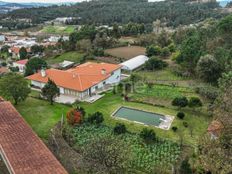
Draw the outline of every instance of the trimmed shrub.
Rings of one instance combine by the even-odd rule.
[[[97,125],[101,124],[104,120],[103,115],[101,112],[96,112],[93,114],[89,115],[89,117],[87,119],[88,122],[92,124],[97,124]]]
[[[175,133],[178,129],[176,126],[173,126],[172,129]]]
[[[177,115],[178,118],[182,120],[183,118],[184,120],[185,115],[186,114],[182,112],[178,112]]]
[[[156,139],[156,135],[154,131],[151,129],[145,128],[140,132],[140,136],[145,142],[149,143],[147,142],[152,142]]]
[[[126,131],[126,126],[125,125],[121,123],[117,123],[113,130],[115,134],[119,134],[117,135],[122,134],[126,133],[127,129]]]
[[[177,97],[172,101],[172,105],[175,106],[182,107],[186,107],[188,104],[188,99],[185,97]]]
[[[183,126],[187,128],[188,126],[188,122],[184,121],[183,124]]]
[[[203,105],[201,101],[198,97],[191,97],[188,104],[189,107],[201,107]]]

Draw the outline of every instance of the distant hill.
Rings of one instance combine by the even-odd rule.
[[[126,24],[130,22],[142,23],[147,24],[151,24],[158,19],[165,23],[169,26],[173,26],[184,25],[193,23],[201,21],[209,17],[218,17],[218,12],[214,9],[219,7],[218,3],[214,2],[208,3],[196,3],[192,4],[183,2],[183,0],[153,2],[149,2],[146,0],[97,0],[93,1],[86,1],[76,4],[69,6],[55,6],[44,8],[29,9],[25,9],[15,10],[7,14],[8,17],[17,18],[31,18],[33,23],[37,24],[42,23],[46,21],[52,20],[58,17],[68,17],[66,16],[74,17],[80,19],[74,24],[84,24],[107,25],[111,25],[115,23],[122,24]]]
[[[219,1],[220,6],[224,7],[228,4],[227,3],[232,1],[232,0],[221,0],[223,1]]]
[[[6,2],[0,1],[0,14],[2,14],[18,9],[31,8],[46,7],[54,5],[55,4],[47,3],[16,3]]]

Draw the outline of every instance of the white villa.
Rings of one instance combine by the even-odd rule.
[[[60,94],[62,95],[75,97],[77,99],[82,101],[96,94],[100,91],[104,90],[111,85],[119,83],[121,79],[121,65],[112,64],[104,63],[96,63],[88,62],[68,70],[60,70],[54,69],[42,70],[38,73],[27,77],[27,79],[31,80],[31,85],[36,88],[42,89],[49,79],[53,80],[60,89]]]

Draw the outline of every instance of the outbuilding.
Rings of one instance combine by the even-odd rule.
[[[143,55],[138,55],[140,56],[137,56],[122,63],[121,62],[122,68],[122,70],[131,71],[132,71],[140,67],[145,64],[145,63],[149,58],[147,56]]]

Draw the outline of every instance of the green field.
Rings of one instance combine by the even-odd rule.
[[[79,63],[84,54],[82,53],[80,53],[76,51],[71,51],[73,52],[67,52],[60,55],[59,55],[52,57],[46,58],[46,62],[50,65],[57,64],[63,62],[64,60],[71,61],[77,63]]]
[[[45,26],[41,31],[41,32],[49,34],[69,34],[75,31],[75,27],[73,26],[61,26],[53,25],[55,26],[49,25],[47,26]]]
[[[27,122],[37,134],[39,137],[46,141],[48,137],[50,130],[54,127],[57,122],[61,120],[63,114],[65,115],[69,108],[69,107],[63,105],[57,104],[51,105],[46,101],[41,100],[29,97],[25,102],[19,103],[20,104],[16,106],[16,108],[24,118]]]
[[[47,139],[49,132],[58,121],[60,121],[62,114],[66,114],[70,107],[63,105],[59,104],[55,104],[52,106],[46,101],[41,100],[29,97],[25,102],[21,103],[16,107],[17,109],[25,119],[28,123],[39,136],[45,140]],[[112,118],[111,119],[111,114],[117,109],[122,106],[132,107],[135,108],[164,115],[170,115],[175,116],[179,109],[176,108],[158,107],[145,104],[136,103],[132,102],[127,102],[123,101],[121,95],[115,95],[109,92],[101,99],[92,104],[84,103],[79,104],[84,107],[87,113],[93,113],[97,111],[104,113],[105,124],[110,126],[114,126],[117,122],[121,122],[125,123],[128,129],[133,132],[140,132],[144,126],[142,125],[125,121],[118,121]],[[191,137],[190,132],[190,128],[184,128],[182,120],[176,118],[171,126],[177,126],[179,130],[184,136],[184,142],[188,144],[196,144],[199,138],[206,130],[210,119],[207,114],[198,112],[194,112],[190,109],[187,108],[182,110],[186,113],[186,117],[184,119],[191,127],[193,133],[193,137]],[[167,131],[152,127],[159,137],[170,139],[175,141],[179,141],[179,135],[171,130]]]
[[[124,60],[130,59],[139,55],[145,55],[145,53],[146,49],[144,47],[136,46],[127,46],[125,47],[120,47],[116,48],[108,49],[105,50],[105,54],[106,54],[110,55],[114,57],[121,58],[126,59]]]

